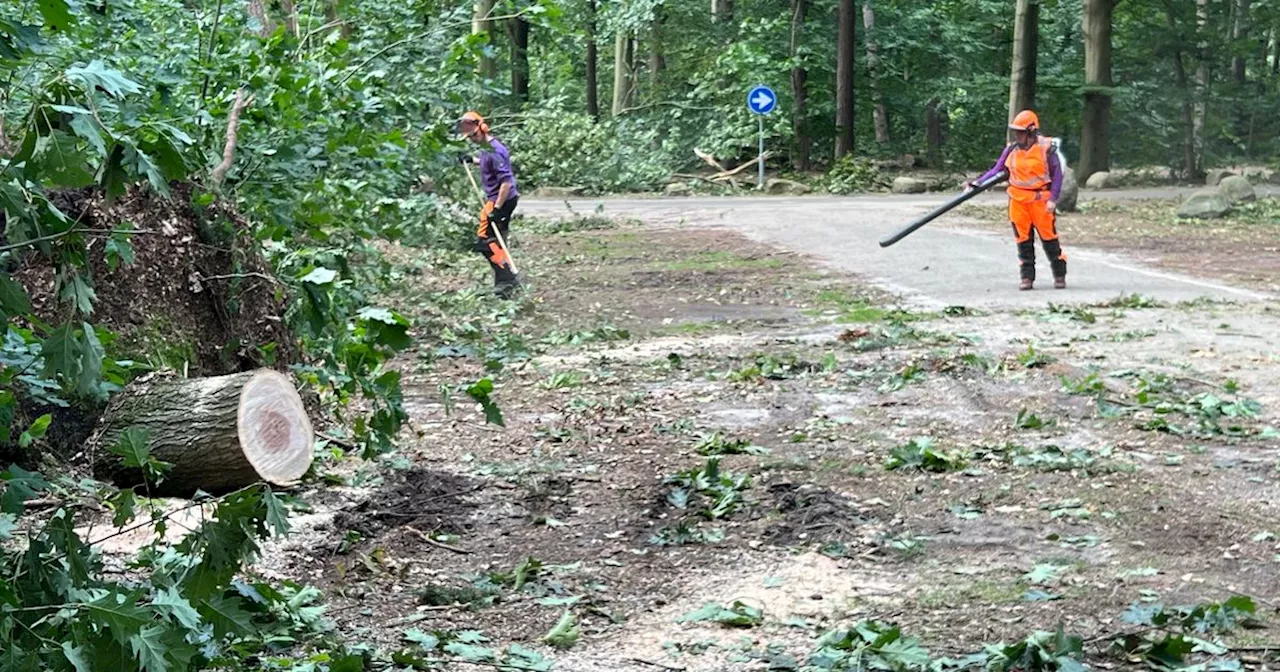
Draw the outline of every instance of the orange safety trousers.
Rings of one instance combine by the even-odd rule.
[[[1014,230],[1017,244],[1021,278],[1035,280],[1035,253],[1032,231],[1039,237],[1055,277],[1061,278],[1066,276],[1066,256],[1061,247],[1056,228],[1056,213],[1049,211],[1047,205],[1049,194],[1047,190],[1028,190],[1010,186],[1009,217]]]
[[[508,254],[493,234],[495,204],[491,201],[487,201],[480,215],[480,223],[476,233],[482,247],[481,251],[494,266],[500,268],[510,268],[510,258]]]

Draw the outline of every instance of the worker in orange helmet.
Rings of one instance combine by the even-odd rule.
[[[485,201],[480,217],[475,249],[489,261],[494,273],[494,293],[501,298],[510,298],[520,284],[509,255],[502,243],[509,240],[509,226],[519,198],[519,194],[508,148],[490,133],[490,128],[481,115],[473,111],[467,111],[457,123],[457,131],[469,140],[482,148],[474,161],[478,164]],[[495,236],[494,226],[502,237]]]
[[[1014,142],[1007,146],[994,166],[977,181],[981,182],[997,176],[1001,171],[1007,171],[1010,220],[1014,229],[1020,266],[1020,290],[1032,290],[1035,278],[1035,250],[1032,235],[1033,228],[1040,239],[1053,273],[1055,289],[1065,289],[1066,261],[1056,230],[1056,207],[1061,191],[1064,173],[1055,142],[1040,135],[1040,123],[1035,111],[1025,110],[1018,113],[1008,127],[1013,131]],[[971,183],[965,183],[966,190],[972,189]]]

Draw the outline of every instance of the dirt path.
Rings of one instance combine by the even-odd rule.
[[[406,250],[391,252],[407,279],[395,305],[413,306],[419,349],[400,360],[413,427],[402,453],[379,464],[325,460],[296,535],[270,550],[264,572],[322,586],[340,632],[386,646],[437,657],[544,664],[568,672],[858,669],[830,662],[855,650],[883,669],[920,669],[921,659],[956,658],[1058,627],[1090,640],[1081,656],[1094,665],[1130,668],[1142,655],[1116,656],[1107,646],[1133,627],[1120,618],[1131,606],[1202,605],[1248,594],[1265,629],[1280,601],[1280,432],[1278,305],[1266,301],[1169,303],[1134,295],[1100,304],[1057,305],[1059,297],[1099,296],[1082,291],[1016,293],[1001,274],[990,310],[906,306],[856,277],[721,228],[638,226],[580,230],[600,222],[579,220],[520,231],[517,251],[534,292],[519,304],[494,304],[469,291],[486,281],[472,258],[453,264]],[[1277,641],[1273,631],[1231,629],[1215,621],[1195,637],[1251,648]],[[928,652],[904,642],[871,650],[844,635],[891,623]],[[467,400],[466,385],[490,377],[505,426],[486,424],[483,409]],[[1268,653],[1219,650],[1186,657],[1276,664]],[[1195,295],[1195,283],[1137,273],[1174,298]],[[751,228],[768,230],[770,211],[753,209]],[[1001,243],[941,232],[951,239],[997,248]],[[837,216],[814,200],[816,217]]]
[[[779,198],[608,199],[568,201],[573,211],[633,218],[655,226],[724,228],[755,240],[810,255],[839,270],[851,272],[922,307],[936,309],[954,305],[985,307],[1041,305],[1045,302],[1096,302],[1135,292],[1169,302],[1208,297],[1252,301],[1268,295],[1204,278],[1159,270],[1116,254],[1070,246],[1068,239],[1069,290],[1051,295],[1016,292],[1017,270],[1013,247],[1008,234],[945,226],[927,226],[888,249],[879,248],[878,241],[945,200],[943,195],[924,196]],[[1088,193],[1085,198],[1126,200],[1176,197],[1190,189],[1147,189]],[[566,202],[530,200],[521,207],[535,215],[566,214]],[[1051,278],[1042,251],[1037,250],[1041,288],[1051,287]],[[984,195],[973,202],[991,204],[1002,202],[999,195]],[[961,216],[948,213],[947,223],[965,222]],[[1071,226],[1069,217],[1063,223],[1064,232]]]

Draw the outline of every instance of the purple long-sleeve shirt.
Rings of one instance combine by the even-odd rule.
[[[492,137],[488,140],[492,151],[482,150],[479,155],[479,164],[482,183],[488,201],[495,202],[500,192],[501,185],[505,182],[510,184],[509,198],[515,198],[519,196],[516,180],[511,164],[510,153],[507,147],[497,139]]]
[[[1050,176],[1050,197],[1052,201],[1057,202],[1060,196],[1063,179],[1063,171],[1059,161],[1057,152],[1051,150],[1047,152],[1047,157]],[[993,177],[1003,170],[1010,153],[1017,146],[1014,144],[1008,144],[993,167],[980,177],[976,182],[983,182]]]

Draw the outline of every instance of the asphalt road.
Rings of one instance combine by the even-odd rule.
[[[1207,297],[1240,300],[1268,299],[1268,295],[1215,282],[1159,271],[1116,255],[1071,246],[1069,218],[1064,218],[1060,230],[1068,258],[1068,289],[1052,290],[1052,276],[1042,250],[1037,246],[1037,288],[1029,292],[1017,291],[1018,269],[1012,235],[926,226],[889,248],[880,248],[877,242],[949,198],[944,193],[908,196],[804,197],[582,198],[563,200],[521,198],[520,210],[532,215],[567,213],[566,206],[577,212],[624,216],[657,226],[726,228],[763,243],[809,255],[834,268],[855,273],[867,281],[900,295],[904,301],[927,308],[951,306],[996,307],[1044,306],[1045,302],[1066,303],[1103,301],[1127,293],[1138,293],[1169,302]],[[1192,192],[1192,187],[1084,192],[1081,200],[1172,198]],[[971,203],[1003,203],[1003,193],[988,193],[973,199]],[[1280,187],[1260,187],[1259,194],[1279,195]]]

